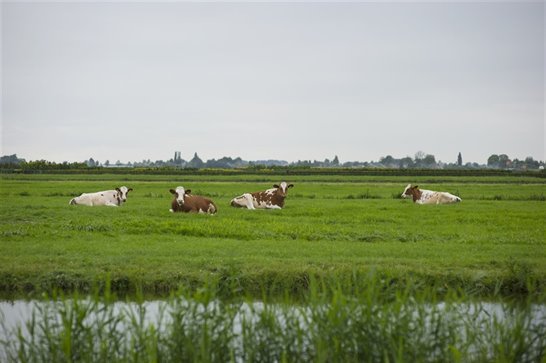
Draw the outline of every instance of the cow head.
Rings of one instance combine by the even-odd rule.
[[[421,195],[421,193],[418,188],[420,188],[416,185],[417,186],[413,186],[410,184],[408,184],[401,196],[403,197],[401,198],[408,198],[413,197],[413,200],[419,199]]]
[[[293,184],[287,184],[287,183],[283,181],[280,185],[274,184],[273,187],[277,189],[277,194],[283,197],[286,197],[289,187],[290,188],[294,186]]]
[[[119,204],[121,204],[121,202],[126,202],[128,192],[132,191],[133,190],[132,188],[128,188],[125,186],[121,186],[121,187],[114,189],[116,190],[118,194],[117,196]]]
[[[174,195],[175,197],[176,202],[181,206],[184,205],[184,201],[185,195],[190,194],[191,192],[191,190],[185,190],[184,187],[180,186],[175,189],[177,190],[170,189],[170,193]]]

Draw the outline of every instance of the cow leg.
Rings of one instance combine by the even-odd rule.
[[[111,202],[106,202],[105,205],[108,206],[114,207],[118,207],[118,205]]]
[[[280,206],[276,205],[267,205],[266,208],[269,209],[282,209]]]

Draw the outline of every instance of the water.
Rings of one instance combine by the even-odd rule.
[[[225,315],[225,305],[218,301],[214,301],[204,304],[190,300],[180,299],[169,301],[160,300],[148,301],[138,304],[134,302],[117,302],[105,304],[87,299],[77,300],[82,310],[86,312],[81,324],[90,327],[102,321],[113,321],[111,329],[122,334],[130,335],[135,326],[141,327],[144,332],[152,326],[160,332],[165,332],[176,319],[177,324],[183,323],[186,328],[202,324],[204,319],[209,319],[216,324],[226,324],[234,337],[230,343],[240,350],[243,345],[243,330],[250,325],[254,327],[260,324],[264,310],[268,311],[282,330],[286,330],[289,323],[305,331],[316,329],[314,320],[318,316],[325,317],[319,313],[328,310],[331,306],[327,304],[310,306],[271,304],[266,306],[263,302],[240,303],[227,306],[232,312]],[[448,319],[459,319],[466,322],[459,326],[462,338],[469,332],[462,327],[474,326],[478,329],[496,329],[494,324],[513,325],[514,317],[522,313],[530,322],[529,327],[542,327],[541,334],[545,331],[546,319],[546,304],[535,304],[524,310],[504,303],[480,302],[477,303],[456,303],[422,304],[409,307],[409,314],[426,326],[425,331],[431,331],[439,315]],[[73,307],[75,300],[56,301],[16,300],[14,301],[0,301],[0,340],[6,343],[0,345],[0,361],[6,361],[6,346],[16,347],[18,343],[18,331],[26,339],[30,339],[29,322],[39,321],[41,317],[47,316],[49,321],[62,327],[64,317],[71,315],[66,313]],[[377,309],[378,321],[390,321],[390,310]],[[346,316],[346,325],[352,325],[351,313]],[[305,344],[311,344],[311,338],[305,337]],[[243,353],[235,358],[239,361],[243,361]],[[393,314],[393,320],[399,319],[402,315]],[[184,312],[182,320],[178,314]],[[481,349],[472,347],[469,351]],[[396,320],[391,323],[396,327]]]

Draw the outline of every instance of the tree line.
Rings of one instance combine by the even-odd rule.
[[[0,169],[42,170],[67,170],[97,168],[155,168],[220,169],[251,168],[257,169],[267,167],[323,168],[377,168],[400,169],[492,169],[515,170],[533,170],[544,169],[544,161],[534,160],[531,156],[521,160],[516,158],[512,159],[506,154],[492,154],[487,160],[487,164],[479,164],[475,162],[463,163],[461,152],[457,156],[456,161],[452,163],[445,163],[441,161],[437,161],[435,156],[418,151],[413,158],[408,156],[401,158],[396,158],[390,155],[382,157],[377,161],[353,161],[341,162],[336,154],[332,159],[318,160],[300,160],[290,163],[283,160],[264,160],[246,161],[240,158],[224,157],[217,159],[211,159],[204,161],[195,153],[192,159],[187,161],[181,158],[181,153],[177,151],[171,159],[154,161],[146,160],[123,163],[118,160],[112,163],[108,160],[101,162],[92,158],[81,162],[64,162],[60,163],[44,160],[27,161],[14,155],[0,156]]]

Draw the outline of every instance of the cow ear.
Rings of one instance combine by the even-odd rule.
[[[275,188],[279,188],[279,185],[275,184],[272,186]]]
[[[411,188],[415,189],[418,189],[418,185],[416,185]]]
[[[294,185],[292,184],[290,184],[286,187],[289,188],[294,187]]]
[[[185,191],[185,194],[190,194],[191,193],[191,189],[189,189]]]
[[[176,191],[172,189],[169,190],[171,194],[176,194]]]
[[[120,193],[121,193],[121,190],[119,188],[115,188],[115,190]]]
[[[128,188],[127,193],[131,191],[133,191],[133,189],[132,188]]]

